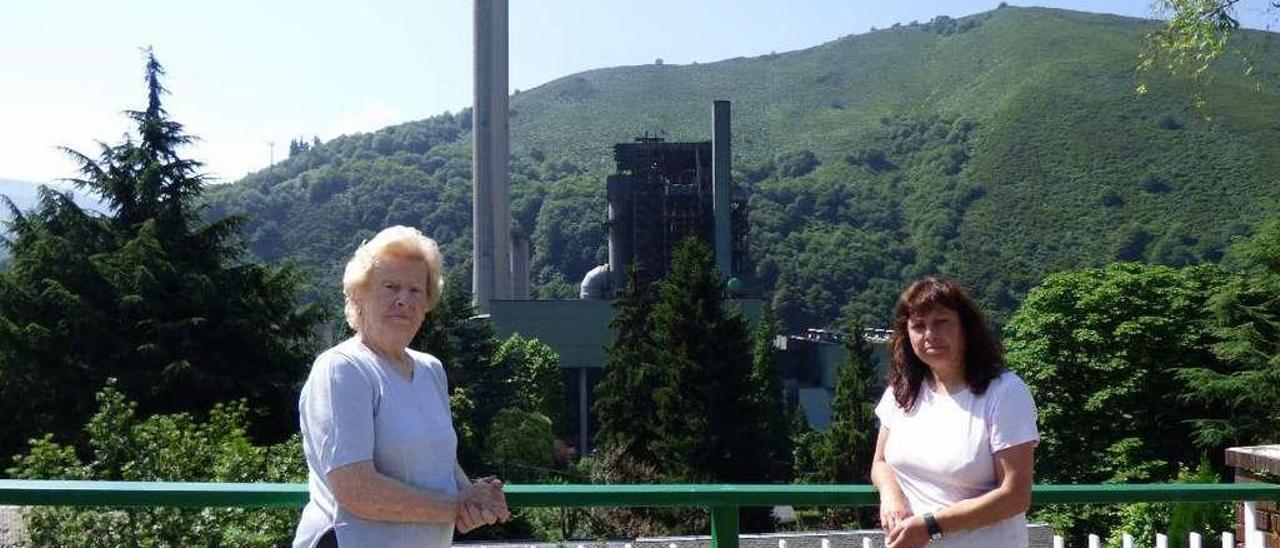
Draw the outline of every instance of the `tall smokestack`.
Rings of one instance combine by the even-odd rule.
[[[473,295],[477,313],[488,314],[490,299],[506,299],[511,297],[511,270],[509,264],[509,188],[508,97],[508,0],[475,0],[474,31],[473,185]]]
[[[730,102],[726,100],[714,100],[712,152],[714,235],[714,250],[716,265],[722,276],[732,277],[731,263],[730,224],[731,190],[732,186],[731,173],[731,151]]]

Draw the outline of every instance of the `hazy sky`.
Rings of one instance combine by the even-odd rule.
[[[55,149],[61,144],[92,154],[97,139],[115,144],[130,126],[120,111],[143,107],[141,46],[151,45],[167,70],[168,111],[202,140],[184,154],[207,163],[206,170],[226,182],[268,165],[273,141],[276,160],[286,155],[290,138],[318,136],[323,140],[461,109],[471,102],[471,0],[300,0],[192,2],[167,0],[13,0],[0,11],[0,177],[44,182],[74,174],[74,165]],[[587,69],[652,63],[657,57],[675,65],[806,48],[845,35],[940,15],[961,16],[994,8],[999,0],[898,0],[891,2],[856,0],[511,0],[510,77],[512,89],[530,89],[555,78]],[[1151,18],[1149,0],[1046,0],[1039,5]],[[1244,0],[1242,18],[1247,26],[1264,27],[1273,21],[1262,0]]]

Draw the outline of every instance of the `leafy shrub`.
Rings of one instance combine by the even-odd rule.
[[[273,446],[255,446],[246,434],[249,410],[244,400],[217,405],[203,422],[186,413],[137,417],[137,404],[124,396],[111,380],[97,395],[99,409],[84,427],[88,462],[82,461],[74,447],[56,443],[51,434],[30,442],[28,453],[16,456],[16,464],[6,472],[17,479],[232,482],[305,482],[306,468],[298,436]],[[37,507],[24,516],[30,544],[37,546],[89,547],[104,546],[277,546],[289,543],[299,516],[295,509],[193,508],[93,508]]]

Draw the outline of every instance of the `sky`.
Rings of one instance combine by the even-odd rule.
[[[131,127],[121,111],[144,107],[142,47],[151,46],[168,73],[162,82],[171,92],[164,103],[171,116],[201,140],[182,153],[203,163],[216,182],[231,182],[286,156],[290,139],[318,137],[323,140],[459,110],[472,103],[472,0],[299,0],[192,2],[165,0],[6,0],[0,11],[0,178],[44,182],[74,176],[76,167],[57,147],[65,146],[93,155],[98,141],[116,144]],[[994,9],[999,0],[898,0],[891,2],[860,0],[510,0],[510,82],[512,90],[532,88],[565,75],[596,68],[653,63],[658,58],[669,64],[699,63],[806,48],[843,36],[941,15],[956,17]],[[1036,5],[1154,18],[1150,0],[1043,0],[1038,5],[1011,0],[1011,5]],[[1277,21],[1263,0],[1243,0],[1240,15],[1246,27],[1265,28]]]

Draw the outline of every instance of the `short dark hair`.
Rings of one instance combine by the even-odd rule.
[[[958,313],[965,340],[964,364],[966,381],[971,392],[977,395],[983,394],[992,380],[999,376],[1004,370],[1003,350],[987,323],[978,305],[961,284],[956,280],[929,276],[913,283],[899,296],[894,312],[892,333],[890,339],[891,363],[887,378],[887,385],[893,388],[895,399],[900,408],[908,411],[914,408],[923,381],[929,373],[929,368],[915,353],[911,347],[908,331],[908,322],[911,317],[942,307],[953,310]]]

